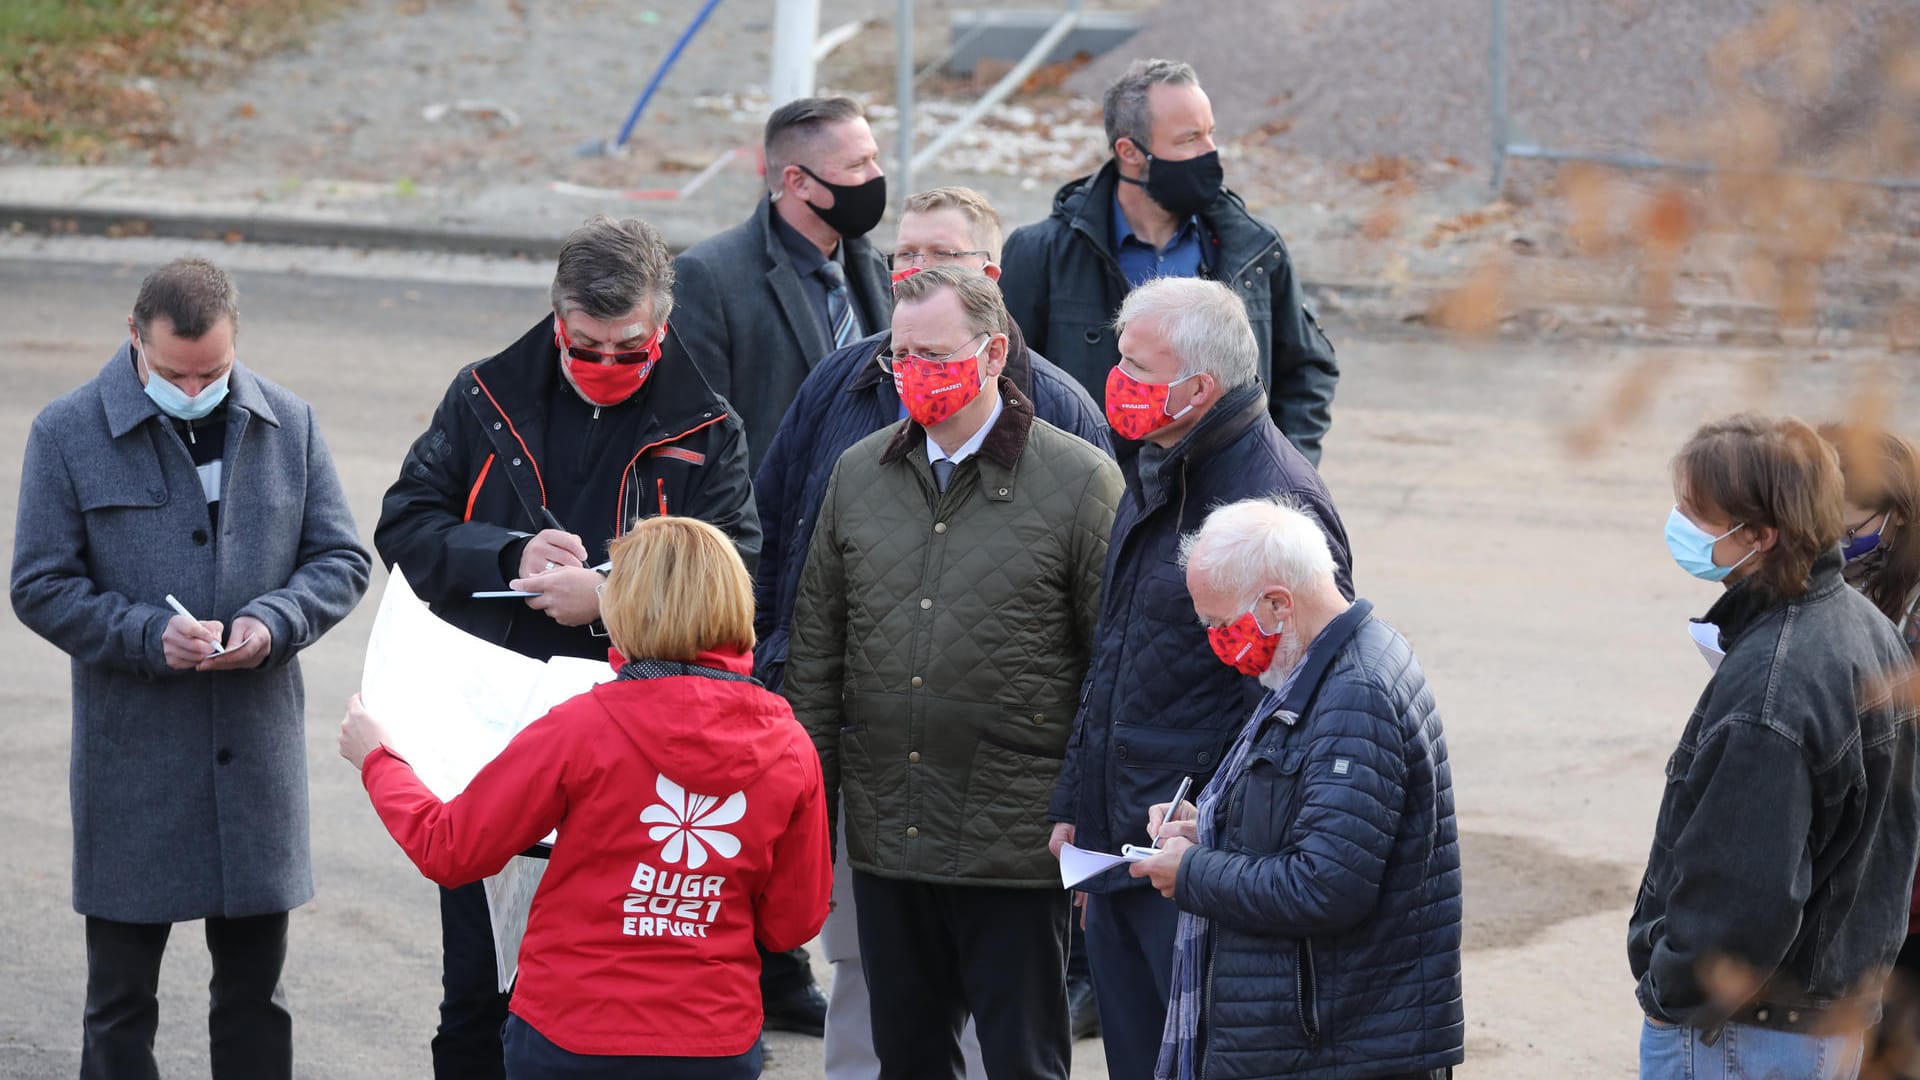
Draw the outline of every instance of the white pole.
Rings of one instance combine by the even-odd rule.
[[[774,108],[814,93],[815,51],[819,22],[819,0],[776,0],[773,45],[773,65],[770,83],[770,105]]]

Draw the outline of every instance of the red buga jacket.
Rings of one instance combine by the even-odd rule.
[[[828,911],[832,874],[820,761],[785,701],[755,685],[691,673],[613,681],[569,700],[528,726],[450,802],[440,803],[402,759],[381,747],[366,757],[362,778],[383,824],[426,877],[451,888],[494,873],[552,830],[559,830],[549,866],[534,896],[510,1010],[564,1050],[587,1055],[732,1056],[753,1047],[763,1021],[754,938],[775,952],[796,948],[817,934]],[[696,665],[743,676],[752,667],[749,653],[717,652],[701,655]]]

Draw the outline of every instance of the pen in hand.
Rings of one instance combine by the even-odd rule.
[[[553,530],[564,533],[570,532],[561,523],[548,507],[544,506],[540,506],[540,512],[549,526]]]
[[[176,597],[168,593],[165,598],[166,602],[180,615],[195,623],[200,622]],[[219,656],[227,650],[216,640],[210,643],[211,649],[210,656]]]
[[[1161,829],[1157,830],[1150,848],[1158,851],[1162,845],[1162,836],[1165,830],[1165,824],[1171,821],[1185,798],[1191,786],[1192,780],[1191,776],[1183,776],[1174,796],[1162,821]]]

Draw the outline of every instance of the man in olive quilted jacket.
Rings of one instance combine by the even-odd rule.
[[[843,796],[847,844],[838,872],[851,872],[882,1080],[958,1075],[961,1021],[972,1014],[990,1077],[1064,1079],[1071,1054],[1064,965],[1069,904],[1048,846],[1046,813],[1090,655],[1109,532],[1123,483],[1117,467],[1101,450],[1034,417],[1031,403],[1004,377],[1010,319],[995,283],[976,273],[940,266],[898,281],[889,360],[910,417],[859,442],[839,459],[821,508],[796,603],[784,691],[820,753],[831,805]]]

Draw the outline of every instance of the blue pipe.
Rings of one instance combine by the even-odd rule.
[[[622,147],[627,143],[645,108],[663,81],[668,71],[681,55],[692,38],[719,4],[720,0],[708,0],[680,36],[655,72],[635,103],[616,140],[610,145],[614,148]]]

